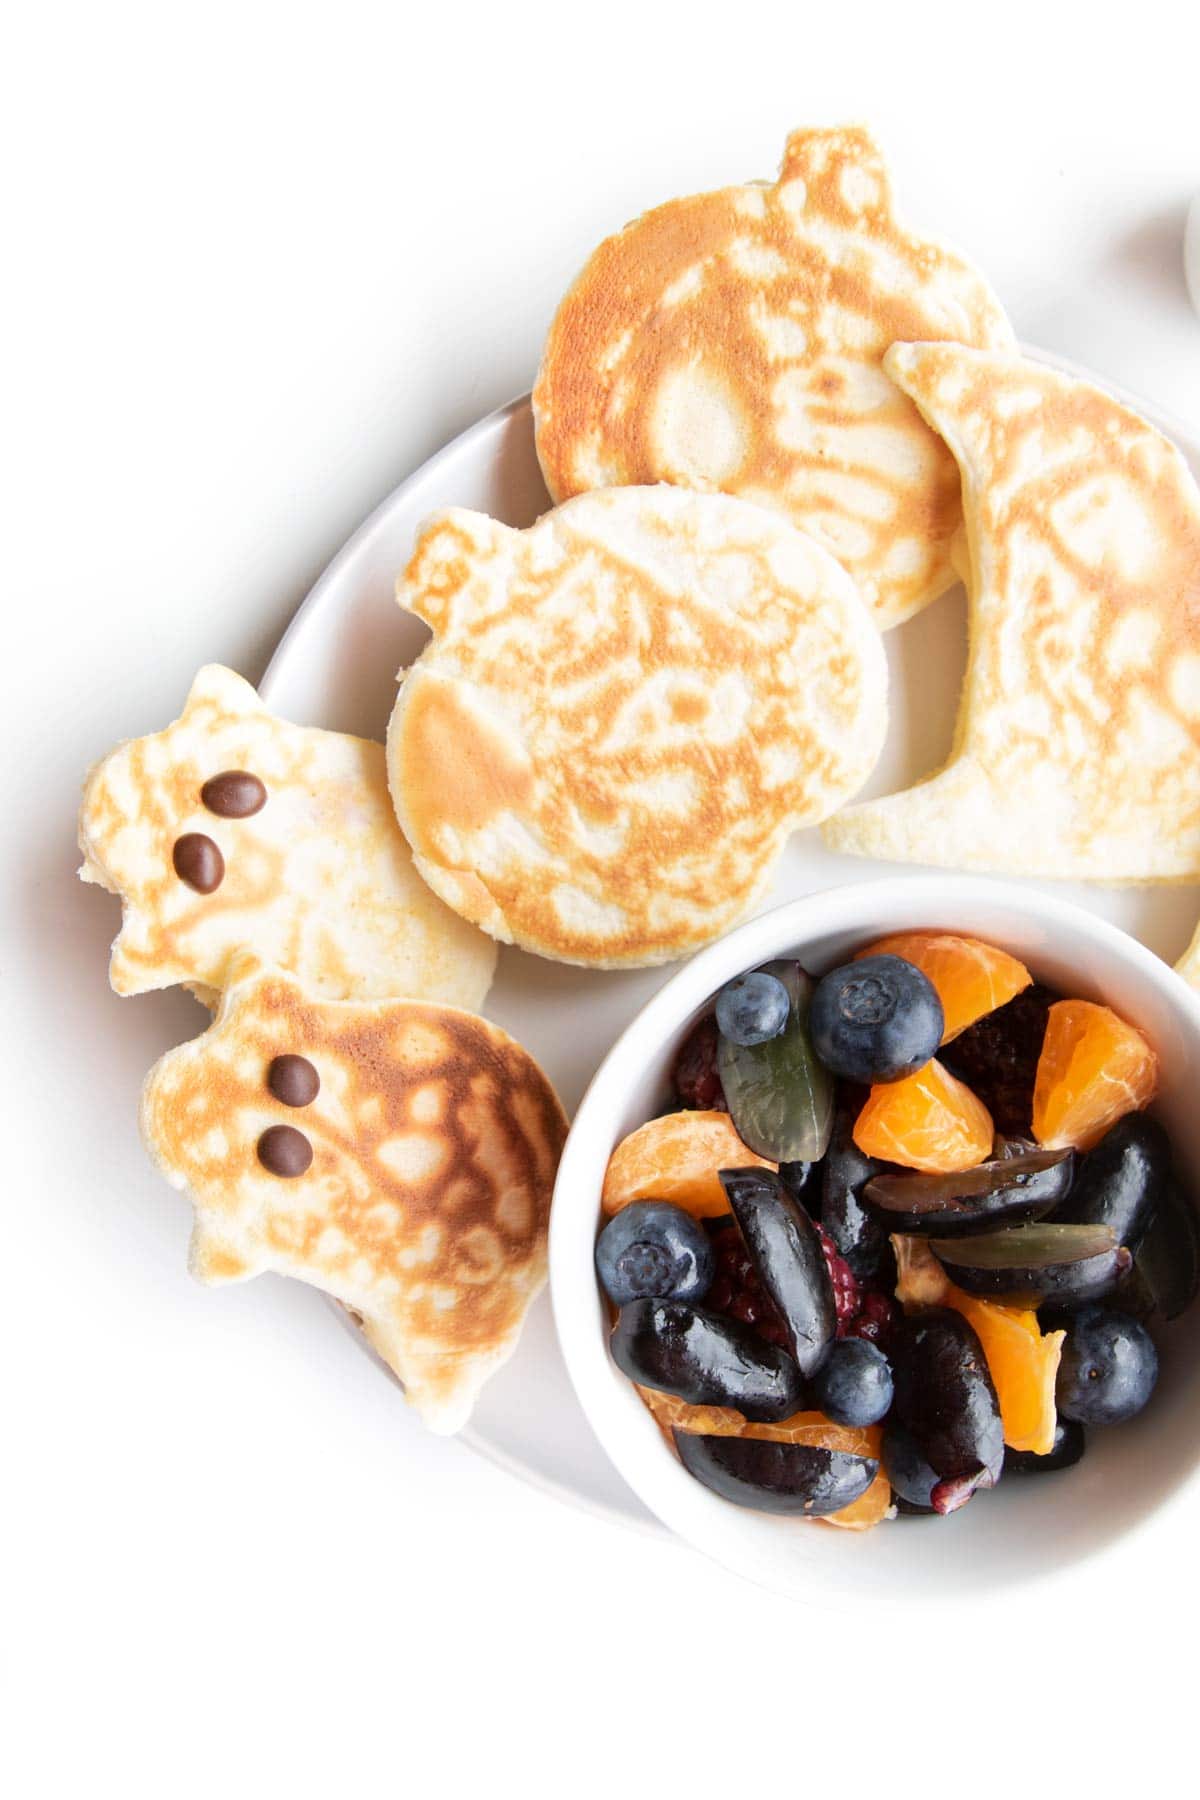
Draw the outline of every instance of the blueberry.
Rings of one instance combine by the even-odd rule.
[[[825,1361],[813,1378],[812,1393],[817,1406],[832,1422],[847,1426],[863,1427],[879,1422],[889,1411],[893,1396],[892,1374],[887,1358],[875,1343],[856,1338],[845,1338],[834,1343]]]
[[[900,1080],[926,1064],[937,1052],[944,1028],[944,1012],[936,991],[923,972],[899,957],[884,954],[849,963],[832,971],[819,982],[813,995],[809,1024],[814,1049],[821,1064],[844,1079],[866,1085]]]
[[[610,1298],[619,1308],[641,1298],[670,1299],[692,1302],[702,1299],[711,1285],[715,1269],[715,1259],[710,1240],[699,1222],[676,1205],[659,1201],[637,1201],[623,1208],[606,1224],[596,1244],[595,1257],[599,1277]]]
[[[716,1001],[716,1018],[720,1034],[738,1047],[752,1047],[777,1037],[787,1024],[790,1007],[789,995],[782,982],[768,972],[748,972],[729,982],[720,992]]]
[[[1153,1342],[1142,1324],[1121,1313],[1098,1304],[1083,1307],[1070,1321],[1056,1382],[1056,1404],[1063,1417],[1089,1426],[1121,1423],[1141,1410],[1151,1396],[1157,1377],[1157,1356]]]
[[[941,1478],[925,1460],[913,1436],[894,1416],[887,1424],[884,1431],[882,1450],[885,1472],[897,1498],[913,1506],[933,1511],[931,1497]]]

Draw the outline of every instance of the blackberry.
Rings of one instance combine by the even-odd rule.
[[[673,1072],[674,1087],[685,1108],[700,1110],[728,1110],[720,1075],[717,1069],[717,1056],[719,1035],[715,1017],[710,1013],[699,1019],[683,1042],[677,1054]]]
[[[880,1289],[865,1289],[862,1294],[859,1311],[850,1323],[847,1335],[863,1339],[886,1349],[895,1323],[896,1307],[892,1298]]]
[[[997,1130],[1005,1136],[1028,1137],[1031,1130],[1034,1084],[1049,1011],[1059,996],[1046,987],[1035,984],[1001,1007],[977,1021],[939,1051],[939,1060],[974,1092],[990,1112]]]
[[[861,1288],[849,1265],[838,1252],[832,1240],[823,1227],[817,1226],[834,1290],[837,1318],[837,1337],[844,1337],[849,1334],[851,1324],[859,1312],[861,1301]]]
[[[706,1299],[706,1306],[752,1327],[765,1341],[784,1349],[789,1348],[788,1335],[782,1319],[772,1300],[763,1290],[752,1261],[737,1226],[730,1221],[719,1226],[712,1234],[712,1246],[716,1260],[716,1274]]]

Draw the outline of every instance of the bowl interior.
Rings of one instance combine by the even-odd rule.
[[[948,1520],[900,1519],[863,1535],[762,1515],[726,1504],[690,1478],[675,1460],[634,1390],[608,1357],[606,1319],[591,1264],[602,1178],[609,1153],[622,1136],[669,1104],[669,1073],[676,1046],[724,980],[771,957],[794,953],[818,975],[883,931],[927,926],[991,939],[1027,962],[1035,976],[1068,995],[1103,1001],[1145,1031],[1160,1055],[1163,1086],[1155,1109],[1172,1135],[1181,1174],[1200,1168],[1200,1109],[1194,1100],[1200,1057],[1200,1003],[1174,972],[1124,933],[1065,901],[999,882],[921,876],[886,880],[805,897],[751,921],[694,959],[667,982],[614,1046],[581,1105],[561,1163],[551,1226],[551,1283],[556,1322],[571,1378],[600,1440],[632,1487],[669,1527],[724,1564],[770,1587],[802,1597],[850,1597],[863,1587],[895,1602],[1023,1581],[1096,1553],[1154,1515],[1166,1526],[1172,1513],[1165,1507],[1200,1461],[1200,1304],[1161,1334],[1159,1387],[1145,1414],[1121,1427],[1091,1434],[1084,1461],[1071,1471],[1003,1483]]]

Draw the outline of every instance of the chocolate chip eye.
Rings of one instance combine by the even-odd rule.
[[[257,813],[266,803],[268,797],[266,787],[256,775],[244,770],[229,770],[217,774],[204,783],[200,792],[200,798],[205,807],[218,816],[230,818],[245,818]]]
[[[290,1107],[308,1106],[316,1097],[320,1089],[320,1078],[314,1065],[305,1057],[295,1054],[285,1054],[274,1057],[267,1071],[267,1086],[276,1099]]]
[[[207,835],[200,833],[188,833],[177,839],[173,847],[173,866],[178,877],[198,892],[209,895],[222,883],[225,872],[224,858],[217,844]]]
[[[272,1174],[287,1179],[298,1177],[309,1168],[313,1160],[313,1148],[305,1134],[290,1125],[278,1125],[267,1128],[258,1139],[257,1152],[260,1162]]]

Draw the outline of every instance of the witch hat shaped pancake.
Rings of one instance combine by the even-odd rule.
[[[558,502],[591,488],[659,482],[733,494],[771,508],[820,541],[851,573],[882,629],[899,623],[954,583],[949,547],[960,522],[959,488],[952,458],[880,367],[884,351],[896,340],[955,340],[1015,352],[1012,330],[987,282],[967,260],[935,240],[909,232],[895,217],[887,165],[867,130],[851,128],[798,130],[787,141],[779,179],[667,201],[601,243],[565,297],[551,326],[533,396],[539,460],[552,497]]]
[[[129,996],[184,982],[212,1005],[235,956],[252,950],[263,964],[288,967],[315,992],[334,998],[406,995],[470,1007],[482,1005],[495,967],[495,947],[441,904],[417,874],[389,802],[383,746],[355,736],[292,724],[272,714],[249,683],[228,668],[211,664],[198,671],[180,717],[160,732],[121,744],[98,763],[87,778],[79,819],[82,878],[121,896],[124,915],[109,967],[113,989]]]
[[[1098,387],[1034,364],[948,344],[894,346],[884,364],[948,443],[961,466],[969,558],[970,652],[952,756],[944,770],[909,791],[851,807],[823,828],[832,848],[868,856],[1029,875],[1119,881],[1173,881],[1200,877],[1200,492],[1179,452],[1157,431]]]
[[[531,1056],[498,1026],[455,1008],[400,1000],[339,1002],[317,999],[291,977],[244,960],[236,963],[211,1028],[160,1059],[145,1083],[141,1119],[147,1147],[171,1184],[188,1192],[195,1209],[191,1269],[205,1283],[239,1282],[267,1270],[295,1277],[327,1291],[355,1312],[373,1346],[403,1382],[410,1402],[434,1431],[452,1432],[462,1425],[482,1384],[514,1349],[528,1305],[544,1283],[548,1208],[567,1123],[551,1085]]]

